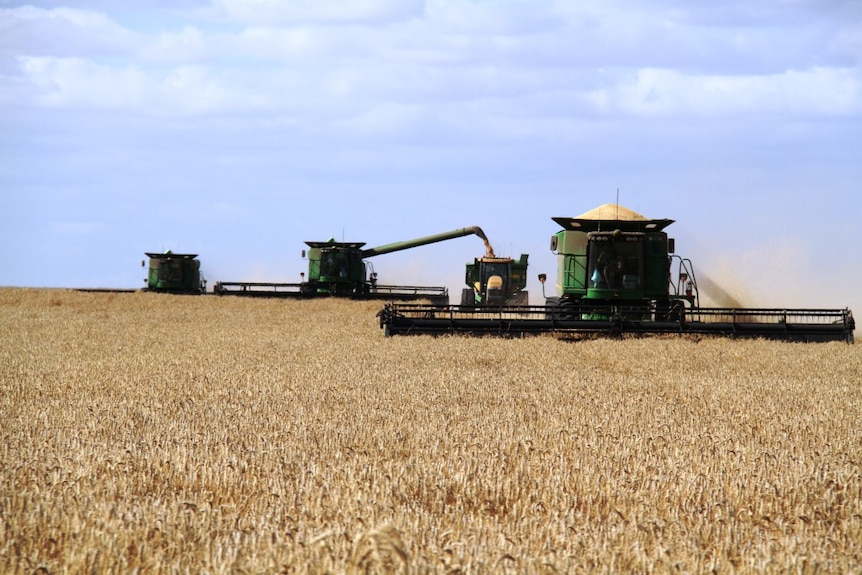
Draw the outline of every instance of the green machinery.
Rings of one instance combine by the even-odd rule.
[[[191,294],[201,294],[205,292],[206,282],[202,277],[200,271],[200,262],[197,258],[197,254],[176,254],[169,250],[163,253],[144,253],[149,259],[149,266],[146,290],[156,292]],[[142,266],[146,264],[142,261]]]
[[[575,218],[555,217],[551,219],[563,227],[551,239],[551,251],[556,253],[558,261],[557,296],[546,297],[546,306],[560,306],[565,313],[600,317],[616,304],[626,304],[636,316],[656,313],[661,320],[682,313],[686,304],[696,306],[694,277],[690,261],[673,256],[675,242],[663,231],[674,221],[667,219],[649,219],[619,206],[607,205]],[[678,283],[669,285],[671,267],[675,262],[681,270],[682,292]]]
[[[485,233],[477,225],[409,240],[397,242],[373,248],[365,248],[365,242],[307,241],[308,251],[303,250],[303,255],[308,261],[308,279],[298,283],[236,282],[217,282],[214,286],[215,294],[263,297],[310,297],[333,296],[360,299],[413,300],[429,300],[435,305],[449,305],[448,288],[435,286],[404,286],[380,284],[371,264],[367,259],[372,257],[475,234],[486,241]]]
[[[378,315],[385,335],[460,333],[517,336],[533,333],[587,334],[661,333],[726,335],[736,337],[759,337],[792,341],[853,341],[855,321],[849,309],[797,309],[700,307],[697,282],[691,261],[675,254],[675,241],[664,231],[674,220],[651,219],[614,204],[606,204],[580,216],[551,218],[563,228],[551,237],[551,249],[557,256],[556,294],[547,297],[543,306],[517,306],[505,304],[478,310],[463,306],[438,309],[414,305],[388,304]],[[539,274],[544,293],[547,274]]]
[[[468,287],[462,288],[461,306],[516,305],[527,305],[529,301],[529,296],[526,290],[527,278],[527,266],[528,254],[522,254],[518,260],[505,257],[497,257],[492,252],[481,258],[476,258],[473,262],[466,265],[465,283]]]

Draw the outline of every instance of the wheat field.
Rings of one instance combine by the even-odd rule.
[[[336,300],[299,301],[0,288],[0,573],[54,573],[848,573],[862,570],[862,346],[662,337],[562,341],[547,335],[519,340],[382,336],[375,315],[382,304]]]

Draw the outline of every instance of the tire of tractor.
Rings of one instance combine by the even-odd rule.
[[[555,296],[547,297],[545,301],[545,305],[547,309],[545,317],[547,319],[560,319],[558,309],[560,306],[560,298]]]
[[[469,288],[462,288],[461,299],[460,306],[470,307],[475,306],[475,295],[473,290]]]
[[[574,320],[579,318],[581,313],[579,300],[573,300],[569,298],[560,298],[560,310],[556,316],[558,319],[565,320]]]
[[[527,291],[522,291],[513,295],[511,302],[513,305],[520,306],[524,306],[529,305],[529,295]]]

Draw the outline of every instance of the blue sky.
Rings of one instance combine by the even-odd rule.
[[[752,305],[846,307],[862,309],[862,262],[858,236],[862,199],[862,3],[854,1],[752,0],[726,2],[515,0],[291,0],[0,2],[0,237],[4,241],[0,286],[141,287],[144,251],[197,252],[210,285],[216,281],[299,281],[305,240],[345,239],[374,246],[479,224],[501,255],[530,254],[530,291],[540,293],[536,273],[555,275],[555,259],[548,247],[556,216],[573,216],[613,201],[652,217],[677,220],[668,230],[698,270]],[[465,263],[483,254],[482,241],[468,237],[369,259],[383,282],[447,286],[458,297]]]

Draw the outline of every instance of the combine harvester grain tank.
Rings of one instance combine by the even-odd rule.
[[[556,294],[545,298],[545,305],[535,306],[504,303],[497,305],[465,305],[462,295],[462,305],[443,307],[433,305],[388,303],[379,313],[380,325],[386,336],[414,334],[456,334],[514,336],[547,333],[580,335],[589,334],[621,335],[626,334],[710,334],[737,337],[758,337],[790,341],[845,341],[852,344],[855,322],[850,309],[805,309],[701,307],[694,267],[690,260],[676,255],[674,241],[664,230],[674,221],[669,219],[651,219],[616,204],[606,204],[580,216],[551,218],[562,227],[551,238],[551,249],[557,256]],[[544,292],[547,276],[539,274]]]

